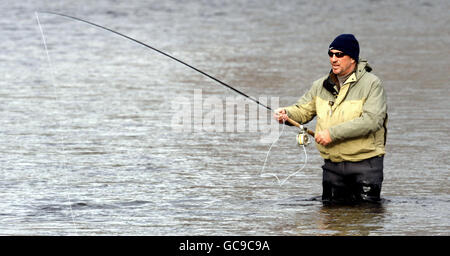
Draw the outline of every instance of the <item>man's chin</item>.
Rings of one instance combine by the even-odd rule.
[[[336,75],[340,75],[342,71],[340,69],[334,70],[336,69],[332,69],[332,72]]]

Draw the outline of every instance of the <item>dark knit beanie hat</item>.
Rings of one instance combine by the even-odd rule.
[[[359,58],[359,44],[357,40],[353,34],[342,34],[338,36],[334,39],[334,41],[329,45],[329,50],[336,49],[334,50],[339,50],[343,52],[348,55],[356,61],[358,62]]]

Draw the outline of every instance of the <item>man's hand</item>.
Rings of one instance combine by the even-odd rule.
[[[327,146],[330,142],[331,144],[332,140],[329,133],[328,129],[326,130],[320,131],[315,134],[315,139],[316,143],[321,144],[319,145]]]
[[[287,117],[286,110],[284,109],[277,109],[274,114],[274,117],[279,123],[283,123],[287,121],[288,119],[288,115]]]

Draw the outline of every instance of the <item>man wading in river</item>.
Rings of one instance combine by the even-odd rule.
[[[315,131],[315,139],[317,148],[324,159],[323,172],[323,187],[322,200],[326,202],[351,203],[367,201],[372,202],[379,202],[383,178],[383,162],[385,151],[387,114],[386,95],[379,78],[371,73],[372,69],[365,60],[359,58],[359,43],[352,34],[341,34],[330,45],[328,51],[331,67],[329,75],[315,81],[309,91],[301,97],[296,104],[275,110],[274,118],[280,122],[285,122],[288,117],[304,125],[317,115],[317,123]]]

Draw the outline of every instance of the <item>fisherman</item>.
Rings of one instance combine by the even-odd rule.
[[[324,158],[322,188],[323,186],[322,199],[323,203],[342,203],[379,202],[383,178],[383,161],[385,152],[387,115],[386,95],[380,79],[371,73],[372,69],[365,60],[359,58],[359,43],[353,34],[341,34],[335,38],[329,46],[328,52],[331,70],[328,75],[315,81],[310,90],[301,97],[296,104],[275,110],[274,118],[283,124],[289,118],[302,124],[308,123],[317,115],[317,122],[315,130],[315,141],[320,154]]]

